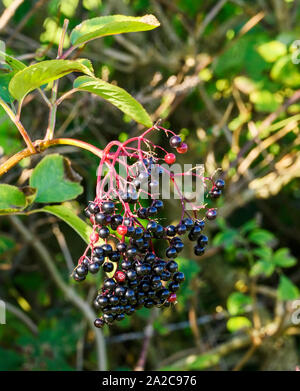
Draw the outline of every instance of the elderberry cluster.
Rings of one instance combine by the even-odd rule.
[[[217,212],[215,208],[208,209],[202,217],[198,217],[198,211],[194,209],[192,217],[185,209],[186,217],[182,217],[178,225],[163,225],[160,220],[159,215],[164,206],[163,202],[156,195],[147,208],[140,203],[140,196],[146,184],[153,194],[159,194],[159,182],[152,178],[154,173],[159,176],[164,171],[159,164],[159,158],[155,155],[150,156],[142,153],[137,155],[133,154],[130,156],[137,159],[127,168],[126,187],[122,186],[122,178],[117,176],[118,184],[114,191],[103,191],[101,186],[97,188],[97,196],[94,201],[89,203],[85,210],[85,214],[93,224],[93,232],[90,237],[90,244],[82,257],[73,273],[73,278],[77,281],[84,281],[88,273],[95,274],[102,268],[105,273],[109,274],[105,280],[94,301],[94,306],[97,311],[101,311],[101,315],[95,321],[95,327],[103,327],[105,323],[109,325],[116,321],[121,321],[127,315],[132,315],[138,308],[168,307],[177,300],[176,293],[185,278],[184,274],[180,271],[176,259],[184,247],[182,236],[186,233],[189,240],[195,242],[194,251],[196,257],[204,254],[208,239],[203,233],[205,225],[205,220],[212,220],[216,218]],[[220,196],[225,183],[221,178],[214,182],[208,194],[212,199]],[[169,142],[171,147],[176,148],[178,153],[186,152],[187,146],[178,135],[173,135]],[[173,164],[177,158],[171,153],[165,153],[164,160],[167,164]],[[117,156],[113,155],[110,158],[115,165]],[[100,238],[106,243],[100,245],[96,244]],[[165,246],[164,255],[161,251]]]

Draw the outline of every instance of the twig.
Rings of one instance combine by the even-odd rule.
[[[77,147],[83,149],[87,150],[94,154],[100,158],[102,157],[102,151],[88,143],[79,140],[68,138],[59,138],[57,139],[49,140],[45,141],[43,140],[39,140],[35,141],[33,145],[36,148],[33,153],[29,148],[27,148],[19,152],[12,156],[3,163],[0,167],[0,177],[8,171],[22,160],[27,157],[29,157],[35,154],[40,153],[52,146],[65,145],[69,145]]]
[[[201,24],[197,30],[195,35],[197,40],[201,37],[209,23],[214,19],[228,0],[220,0],[210,11],[206,16]]]
[[[56,104],[57,97],[59,80],[55,80],[53,83],[51,98],[51,107],[49,113],[48,127],[46,133],[44,140],[49,140],[53,139],[55,124],[56,120],[57,102]],[[58,49],[57,59],[61,57],[62,56],[63,48],[64,41],[66,32],[68,27],[69,21],[68,19],[65,19],[64,22],[61,36]]]
[[[6,309],[14,315],[24,323],[30,330],[34,335],[37,335],[38,333],[38,328],[30,318],[22,311],[11,303],[5,301],[5,305]]]
[[[34,5],[28,12],[15,28],[6,43],[9,47],[11,43],[14,38],[15,38],[16,34],[20,32],[26,24],[27,22],[32,16],[41,6],[49,0],[38,0]],[[36,56],[36,52],[35,55],[33,56]]]
[[[17,116],[16,116],[8,105],[0,98],[0,104],[6,112],[12,121],[18,129],[24,140],[28,148],[28,149],[32,154],[35,153],[35,149],[33,144],[27,132]]]
[[[258,346],[253,344],[245,354],[242,358],[236,365],[233,369],[233,371],[240,371],[249,360],[252,356],[256,350]]]
[[[135,368],[133,369],[136,371],[143,371],[145,368],[146,361],[150,342],[152,337],[153,337],[154,331],[153,324],[158,314],[157,309],[151,313],[151,314],[146,327],[145,326],[144,334],[145,336],[140,356]]]
[[[14,0],[5,10],[2,14],[0,18],[0,31],[6,26],[10,19],[14,16],[15,12],[19,6],[23,3],[24,0]]]
[[[67,285],[61,276],[54,263],[51,256],[43,243],[39,241],[37,237],[33,235],[29,229],[24,225],[18,217],[14,216],[8,216],[9,219],[18,232],[22,235],[23,239],[32,246],[39,256],[38,259],[44,264],[57,287],[62,291],[67,299],[82,312],[93,332],[95,333],[98,362],[98,369],[102,371],[106,370],[107,363],[106,362],[106,354],[105,341],[101,330],[94,327],[94,319],[97,317],[91,308],[77,293],[74,289]]]
[[[53,227],[53,232],[58,242],[66,261],[67,266],[70,273],[72,272],[74,268],[74,264],[68,247],[64,236],[59,228],[58,224],[54,224]]]

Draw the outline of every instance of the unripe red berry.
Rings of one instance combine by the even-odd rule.
[[[186,153],[188,149],[188,145],[186,143],[182,143],[179,147],[176,148],[177,152],[181,154],[182,154]]]
[[[167,153],[169,154],[166,154],[164,159],[167,164],[174,164],[176,160],[176,156],[172,153]]]
[[[126,276],[124,272],[120,271],[116,271],[115,275],[114,273],[114,278],[115,278],[117,282],[124,282],[126,278]]]
[[[169,302],[176,302],[177,298],[176,293],[171,293],[167,300]]]
[[[118,234],[123,235],[125,235],[127,232],[127,227],[125,225],[121,225],[119,226],[118,226],[117,230]]]
[[[91,243],[96,243],[99,239],[99,234],[97,232],[93,232],[90,236],[90,239]]]

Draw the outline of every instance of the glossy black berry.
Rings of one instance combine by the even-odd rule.
[[[155,232],[157,228],[157,223],[154,221],[150,221],[147,225],[147,230],[150,232]]]
[[[103,319],[99,318],[95,319],[94,323],[95,327],[100,328],[102,328],[104,326],[105,322]]]
[[[121,257],[121,255],[119,251],[112,251],[110,255],[109,254],[109,259],[113,262],[119,262],[119,261]]]
[[[225,181],[221,179],[218,179],[215,183],[214,185],[220,190],[222,190],[225,186]]]
[[[170,225],[166,227],[166,232],[167,236],[168,236],[172,237],[176,235],[176,229],[174,225]]]
[[[116,249],[121,253],[125,252],[125,251],[127,247],[126,243],[122,242],[120,242],[116,245]]]
[[[93,202],[90,202],[88,205],[88,210],[93,214],[97,214],[100,210],[99,206]]]
[[[131,281],[136,279],[137,278],[137,274],[135,270],[130,269],[130,271],[129,269],[126,273],[126,275],[129,281],[130,279]]]
[[[201,234],[198,239],[197,242],[199,246],[203,247],[207,245],[208,243],[208,237],[205,235]]]
[[[194,241],[196,241],[201,234],[202,229],[201,228],[200,226],[196,225],[190,230],[192,231],[190,231],[188,236],[189,240]]]
[[[180,283],[184,281],[185,279],[184,273],[180,272],[175,272],[177,273],[174,273],[173,277],[173,281],[178,282],[176,283]]]
[[[157,213],[158,212],[156,207],[152,206],[148,208],[147,209],[147,216],[152,217],[156,215]]]
[[[129,247],[126,251],[126,256],[130,259],[134,258],[137,254],[137,252],[138,252],[136,247]]]
[[[108,273],[112,272],[114,267],[112,263],[111,262],[107,262],[103,264],[103,268],[104,272]]]
[[[104,288],[111,291],[112,290],[116,287],[116,282],[111,278],[106,279],[104,281],[104,285],[103,283]]]
[[[216,209],[212,209],[214,208],[210,209],[206,212],[206,216],[208,220],[213,220],[217,217],[217,213]]]
[[[104,213],[97,213],[95,216],[95,222],[100,225],[102,226],[106,224],[106,217]]]
[[[102,207],[102,211],[106,214],[112,214],[114,210],[115,206],[113,202],[111,201],[105,201],[107,202],[103,202]]]
[[[74,271],[73,277],[76,282],[80,282],[85,280],[86,278],[86,276],[80,276],[75,272]]]
[[[94,247],[93,252],[93,256],[100,257],[104,255],[104,251],[102,247],[96,246],[98,247]]]
[[[184,246],[183,242],[179,241],[178,241],[173,245],[175,248],[177,253],[181,252],[183,250]]]
[[[179,224],[178,226],[177,224],[176,231],[178,235],[184,235],[186,233],[187,229],[185,225],[183,224]]]
[[[176,247],[171,247],[167,248],[166,252],[166,256],[169,258],[175,258],[177,256],[177,252],[175,248]]]
[[[194,253],[196,256],[200,256],[204,254],[205,250],[205,248],[198,245],[194,247]]]
[[[109,244],[105,244],[101,246],[103,247],[102,248],[104,252],[104,256],[109,256],[112,252],[113,250],[111,245]]]
[[[169,286],[168,284],[168,288],[171,292],[175,292],[178,291],[178,290],[180,287],[179,283],[172,281],[174,282],[170,282]]]
[[[88,268],[84,265],[80,264],[82,265],[77,266],[76,271],[77,275],[81,277],[84,276],[86,276],[88,273]]]
[[[97,302],[101,308],[103,308],[107,306],[109,302],[107,297],[103,296],[100,296],[97,300]]]
[[[99,234],[100,238],[104,239],[108,238],[108,237],[110,233],[109,229],[106,227],[101,227],[99,230]]]
[[[126,291],[126,288],[123,286],[120,285],[116,287],[115,290],[115,295],[119,297],[125,296],[124,295]]]
[[[171,273],[173,273],[177,271],[178,270],[178,266],[177,262],[173,261],[169,261],[166,266],[166,269]]]
[[[138,209],[137,213],[138,217],[142,219],[146,219],[147,217],[147,209],[143,207],[142,207]]]
[[[176,135],[171,137],[169,142],[171,147],[175,148],[179,147],[182,143],[182,140],[180,136]]]
[[[99,271],[100,267],[101,266],[97,263],[91,263],[88,268],[88,269],[90,273],[95,274]]]
[[[155,261],[156,257],[154,253],[147,253],[144,258],[144,261],[148,263],[153,263]]]
[[[154,204],[153,205],[159,212],[163,207],[163,201],[159,200],[155,200]]]
[[[187,231],[189,231],[193,228],[194,224],[193,220],[190,218],[185,218],[183,221],[183,223],[186,227]]]

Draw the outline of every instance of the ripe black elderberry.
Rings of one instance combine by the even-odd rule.
[[[115,153],[107,148],[107,152],[101,160],[101,165],[108,168],[107,180],[114,179],[116,183],[114,188],[109,187],[110,191],[104,191],[101,181],[97,183],[97,194],[95,200],[88,203],[85,213],[93,225],[89,246],[81,258],[73,273],[73,278],[79,282],[85,280],[88,273],[95,274],[102,268],[104,273],[108,274],[93,303],[96,310],[102,313],[95,321],[95,327],[102,327],[123,320],[125,316],[131,316],[138,308],[169,307],[177,302],[176,293],[186,277],[180,270],[180,263],[174,260],[184,248],[183,236],[187,234],[188,239],[193,242],[194,254],[199,257],[204,254],[209,239],[203,233],[206,221],[216,219],[217,210],[213,208],[203,211],[201,207],[188,213],[185,203],[186,201],[182,196],[181,203],[183,207],[180,220],[177,225],[165,225],[161,213],[165,203],[159,197],[159,178],[167,172],[159,162],[165,162],[170,165],[176,161],[176,156],[146,140],[146,136],[150,129],[137,138],[144,145],[148,145],[145,151],[128,140]],[[205,181],[211,182],[211,186],[205,186],[208,196],[215,200],[220,197],[225,186],[225,180],[200,177]],[[162,129],[167,135],[171,134],[169,141],[171,147],[181,154],[187,151],[187,144],[182,142],[181,137],[157,125],[156,129]],[[121,155],[126,155],[130,162],[125,165],[127,175],[123,178],[115,173],[115,163]],[[155,195],[150,202],[144,204],[141,197],[146,191]],[[164,260],[159,257],[166,248]],[[168,175],[173,179],[175,174],[171,171]]]

